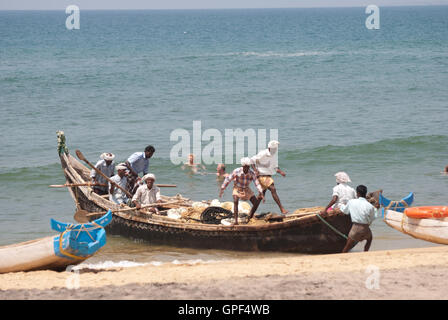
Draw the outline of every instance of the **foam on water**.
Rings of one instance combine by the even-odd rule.
[[[73,267],[73,270],[82,270],[84,269],[101,270],[138,267],[151,265],[156,267],[168,264],[179,265],[189,265],[204,264],[215,263],[218,261],[214,260],[193,259],[187,260],[178,260],[176,259],[170,262],[154,261],[143,263],[133,261],[129,261],[125,260],[116,262],[112,261],[104,261],[93,263],[83,263]]]

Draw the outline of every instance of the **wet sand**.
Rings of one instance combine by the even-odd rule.
[[[445,276],[448,270],[448,247],[432,247],[428,248],[351,253],[327,255],[257,258],[223,261],[212,263],[155,266],[151,265],[110,270],[81,270],[79,274],[64,272],[42,271],[13,273],[0,275],[0,299],[162,299],[166,300],[179,299],[333,299],[445,299],[446,285]],[[80,286],[76,289],[68,289],[67,286]]]

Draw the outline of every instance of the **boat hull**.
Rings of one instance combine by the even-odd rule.
[[[149,223],[123,218],[119,216],[114,216],[112,222],[105,230],[111,234],[123,236],[128,238],[147,241],[152,244],[167,245],[178,247],[184,247],[204,249],[215,249],[249,251],[267,251],[313,253],[320,253],[320,254],[341,252],[345,244],[346,240],[321,222],[317,218],[302,222],[298,219],[290,222],[278,223],[278,227],[271,226],[262,230],[250,227],[239,226],[232,230],[223,230],[222,226],[211,230],[195,229],[186,230],[179,226],[178,228],[161,224]],[[348,235],[351,225],[350,216],[331,218],[327,220],[330,224],[343,233]]]
[[[407,217],[404,213],[391,210],[386,210],[384,217],[384,221],[391,227],[405,234],[407,234],[415,238],[439,244],[448,244],[448,218],[432,219],[418,219]]]
[[[243,225],[231,226],[184,223],[164,217],[153,215],[144,217],[136,210],[125,212],[114,212],[112,222],[105,228],[107,233],[146,241],[153,244],[169,245],[179,247],[249,251],[274,251],[312,253],[340,253],[345,245],[346,239],[334,231],[314,214],[283,222],[277,222],[260,225]],[[85,210],[91,212],[97,212],[123,209],[116,204],[94,193],[91,187],[87,186],[68,187],[70,193],[74,200],[78,210]],[[89,180],[89,170],[67,152],[65,151],[59,154],[64,174],[68,184],[82,184]],[[346,236],[352,225],[350,217],[341,213],[333,213],[325,215],[324,220]],[[61,150],[67,148],[57,148]]]
[[[54,236],[53,236],[43,238],[6,246],[0,247],[0,273],[16,272],[21,271],[48,270],[63,271],[70,265],[76,265],[86,260],[82,258],[74,259],[57,256],[54,251]]]

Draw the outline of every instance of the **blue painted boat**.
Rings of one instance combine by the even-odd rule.
[[[105,245],[106,241],[106,234],[104,229],[112,220],[112,212],[108,211],[105,215],[98,219],[85,224],[69,224],[60,222],[52,219],[51,224],[52,229],[60,233],[57,235],[6,246],[0,248],[0,273],[39,270],[50,270],[61,271],[65,270],[67,266],[79,264],[89,258]]]
[[[414,193],[412,192],[407,196],[399,201],[394,201],[387,199],[389,198],[384,197],[382,193],[379,194],[379,202],[382,207],[382,212],[384,218],[384,212],[388,210],[392,210],[398,212],[404,212],[404,210],[412,204],[414,200]]]

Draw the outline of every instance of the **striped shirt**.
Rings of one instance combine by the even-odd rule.
[[[247,174],[245,174],[242,167],[241,167],[234,170],[231,175],[227,176],[224,181],[221,187],[221,189],[225,189],[229,184],[232,181],[234,181],[234,185],[235,187],[244,189],[249,188],[251,181],[254,181],[254,183],[261,194],[263,192],[262,188],[254,172],[250,169],[249,170]]]
[[[133,170],[138,174],[143,171],[143,175],[144,175],[148,173],[149,162],[149,158],[145,158],[145,153],[143,152],[136,152],[130,156],[127,161],[129,162]]]

